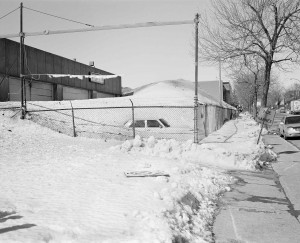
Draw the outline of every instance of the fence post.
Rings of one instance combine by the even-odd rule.
[[[72,103],[70,100],[72,114],[72,118],[73,130],[73,137],[76,137],[75,122],[74,114],[74,110],[72,104]]]
[[[207,104],[204,104],[204,113],[205,117],[204,124],[204,129],[205,137],[207,137],[208,136],[207,129],[208,113],[207,108]]]
[[[198,143],[198,116],[197,118],[198,114],[198,103],[196,98],[195,97],[194,113],[194,143]]]
[[[131,99],[129,99],[132,105],[132,122],[133,134],[133,138],[135,138],[135,122],[134,111],[134,107],[133,103]]]

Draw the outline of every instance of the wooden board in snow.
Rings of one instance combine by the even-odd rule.
[[[125,176],[128,177],[150,177],[165,176],[169,177],[170,175],[162,171],[133,171],[131,172],[124,172]]]

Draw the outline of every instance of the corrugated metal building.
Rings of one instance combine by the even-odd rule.
[[[81,79],[68,77],[52,78],[45,75],[37,76],[35,75],[30,78],[26,78],[25,82],[26,92],[26,99],[29,101],[72,100],[121,96],[122,92],[121,81],[121,77],[110,78],[105,80],[102,84],[90,81],[86,78]],[[101,70],[91,66],[87,65],[47,52],[25,45],[25,74],[61,74],[84,75],[92,74],[113,75],[112,73]],[[19,62],[20,48],[19,43],[8,39],[0,39],[0,101],[20,101],[21,97],[20,66],[20,60]]]

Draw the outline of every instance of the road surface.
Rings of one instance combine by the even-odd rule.
[[[284,117],[288,114],[285,113],[276,113],[275,116],[273,124],[269,129],[271,131],[276,132],[278,131],[278,127],[279,123],[282,119]],[[300,137],[298,138],[291,138],[287,140],[290,143],[295,146],[299,149],[300,149]]]

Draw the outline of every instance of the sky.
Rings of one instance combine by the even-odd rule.
[[[183,79],[194,81],[194,24],[185,25],[101,31],[30,37],[25,38],[25,44],[71,59],[75,59],[79,62],[87,64],[93,60],[96,67],[122,76],[122,86],[134,88],[154,82],[175,79]],[[69,19],[96,26],[129,24],[149,22],[193,20],[197,12],[201,14],[209,12],[210,0],[113,0],[92,0],[88,1],[78,0],[74,1],[68,0],[38,0],[23,0],[24,7]],[[48,30],[60,30],[84,28],[90,28],[87,26],[44,15],[25,8],[24,13],[24,32],[32,32]],[[0,19],[0,34],[20,33],[19,9],[4,18]],[[211,81],[219,79],[218,65],[200,64],[198,81]],[[19,7],[21,2],[15,0],[7,1],[0,0],[1,5],[0,17]],[[283,74],[279,73],[280,77],[289,83],[295,82],[289,79],[300,77],[300,73]],[[230,82],[230,78],[226,76],[226,70],[222,70],[222,79]],[[18,37],[11,40],[19,41]]]

